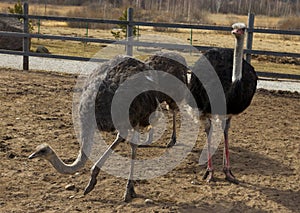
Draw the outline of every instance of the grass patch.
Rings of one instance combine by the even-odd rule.
[[[36,39],[32,39],[31,47],[31,51],[35,51],[38,45],[42,45],[46,47],[52,53],[50,54],[65,55],[71,56],[88,57],[92,57],[100,50],[107,45],[103,44],[85,43],[81,42],[73,41],[68,41],[48,40],[43,39],[38,40]]]
[[[299,30],[300,28],[300,15],[299,17],[293,16],[291,17],[286,17],[278,21],[278,26],[280,29],[291,30]]]
[[[255,70],[265,72],[270,72],[288,74],[293,74],[300,75],[299,66],[299,65],[292,64],[288,64],[276,63],[265,61],[252,60],[251,63]]]

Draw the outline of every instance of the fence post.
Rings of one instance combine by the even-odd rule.
[[[25,36],[23,38],[23,70],[29,70],[29,34],[29,28],[28,11],[28,4],[26,1],[23,6],[24,23],[24,27],[23,32],[24,30]]]
[[[133,48],[132,44],[133,38],[133,27],[132,23],[133,19],[133,8],[128,8],[127,11],[127,19],[128,23],[127,28],[127,36],[126,53],[127,55],[132,56],[133,54]]]
[[[191,27],[190,32],[190,45],[193,46],[193,30]],[[190,56],[192,52],[192,48],[190,46],[189,51]]]
[[[40,19],[38,19],[38,34],[40,34],[40,28],[41,22],[40,24]],[[38,39],[39,41],[39,38]]]
[[[247,40],[246,49],[251,51],[252,49],[253,39],[253,35],[254,23],[255,15],[252,13],[248,13],[248,25]],[[246,53],[246,61],[249,63],[251,63],[251,53]]]

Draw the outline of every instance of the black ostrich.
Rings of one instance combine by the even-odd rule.
[[[101,168],[106,160],[110,155],[115,147],[121,142],[126,140],[129,131],[133,128],[136,130],[133,135],[133,139],[130,143],[132,152],[132,157],[130,173],[127,184],[124,201],[128,201],[136,196],[134,189],[133,179],[132,181],[134,159],[136,158],[136,150],[139,143],[137,132],[139,128],[143,128],[149,126],[149,117],[155,111],[159,104],[158,95],[154,86],[159,80],[156,74],[150,74],[144,71],[153,70],[149,66],[142,62],[128,56],[118,56],[103,65],[92,73],[86,81],[85,86],[80,102],[79,110],[80,132],[80,136],[82,143],[79,155],[73,164],[68,165],[63,162],[49,145],[45,144],[38,146],[36,151],[28,157],[31,159],[38,157],[47,159],[59,173],[70,174],[74,173],[84,166],[88,158],[91,151],[93,137],[96,127],[101,131],[111,132],[117,130],[118,132],[117,137],[97,162],[93,165],[90,182],[86,188],[84,194],[88,193],[93,189],[97,182],[96,178]],[[134,92],[142,80],[144,88],[148,88],[148,90],[139,94],[131,103],[129,109],[129,119],[131,126],[129,127],[125,121],[123,125],[123,120],[115,127],[111,113],[111,109],[113,97],[118,92],[123,95],[125,102],[127,98],[125,94]],[[130,86],[119,87],[124,81],[130,79],[131,81]],[[104,80],[103,73],[106,73]],[[134,74],[143,74],[138,76]]]
[[[171,74],[178,78],[184,85],[187,85],[187,75],[188,69],[186,61],[184,57],[183,57],[179,54],[175,52],[158,52],[153,55],[148,58],[147,58],[145,62],[155,70],[159,71],[163,71],[167,73]],[[178,107],[176,103],[172,98],[167,95],[163,93],[159,93],[159,98],[160,102],[165,101],[169,106],[173,114],[173,124],[171,140],[170,141],[167,145],[167,147],[172,147],[176,142],[176,112],[178,111]],[[153,130],[152,127],[149,133],[149,138],[146,144],[150,144],[152,142],[153,134]],[[173,90],[179,92],[181,92],[179,88],[175,88],[176,86],[175,84]]]
[[[207,74],[203,68],[201,60],[195,67],[196,71],[201,70],[200,74],[202,79],[206,82],[201,82],[196,75],[192,73],[190,85],[190,90],[197,103],[197,106],[202,113],[202,119],[206,121],[205,130],[208,140],[208,163],[207,170],[203,178],[209,182],[214,180],[213,174],[214,172],[211,156],[211,146],[212,134],[209,133],[212,129],[212,120],[215,115],[218,115],[221,119],[225,127],[224,130],[224,141],[225,145],[224,150],[224,166],[223,170],[226,176],[227,181],[238,184],[238,181],[231,172],[229,160],[228,132],[232,116],[243,112],[250,104],[256,90],[257,82],[257,76],[253,67],[243,59],[243,46],[246,26],[242,23],[237,23],[232,25],[232,34],[235,36],[236,42],[234,50],[220,49],[212,49],[206,52],[204,56],[210,63],[214,69],[222,85],[225,95],[224,106],[226,103],[226,112],[216,106],[216,111],[212,113],[211,101],[217,98],[212,91],[210,98],[206,89],[213,90],[217,81]],[[204,83],[207,87],[205,88]]]

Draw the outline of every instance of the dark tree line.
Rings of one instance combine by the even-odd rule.
[[[172,14],[179,13],[185,16],[191,16],[191,14],[195,14],[200,11],[207,11],[213,13],[223,13],[246,14],[250,11],[256,14],[274,16],[295,15],[300,16],[300,0],[31,0],[32,3],[48,4],[71,5],[75,5],[79,6],[92,4],[101,6],[108,5],[111,7],[121,8],[130,6],[145,10],[149,10],[162,11],[167,12]],[[14,0],[9,1],[14,3]]]
[[[144,9],[151,10],[161,10],[174,13],[183,13],[187,15],[190,13],[196,13],[203,10],[214,13],[227,13],[242,14],[246,14],[250,11],[257,14],[273,16],[292,15],[300,15],[300,0],[146,0],[133,0],[133,6]],[[123,0],[123,4],[127,1]]]

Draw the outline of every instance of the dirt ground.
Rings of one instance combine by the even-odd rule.
[[[76,78],[72,76],[41,72],[8,70],[0,69],[0,98],[1,102],[0,127],[0,163],[1,167],[0,184],[0,212],[192,212],[300,212],[300,110],[299,106],[300,94],[283,92],[272,92],[261,90],[257,92],[251,105],[245,112],[233,119],[230,131],[230,141],[231,161],[233,173],[240,181],[239,185],[231,184],[225,181],[222,171],[222,147],[218,150],[214,158],[217,182],[209,184],[201,179],[206,167],[198,165],[199,154],[205,141],[203,130],[193,150],[183,162],[164,176],[136,182],[136,189],[138,197],[130,203],[122,202],[126,179],[118,178],[101,171],[98,177],[98,183],[95,188],[90,194],[83,196],[83,190],[89,179],[91,163],[74,175],[62,175],[56,172],[47,161],[40,159],[29,160],[28,156],[32,153],[37,145],[46,142],[50,144],[64,161],[70,163],[76,158],[79,148],[72,122],[72,96]],[[138,148],[139,156],[156,152],[154,148]],[[170,138],[169,132],[160,140],[164,145]],[[67,184],[72,184],[76,187],[66,189]],[[154,202],[145,203],[145,199],[150,199]],[[115,134],[108,136],[113,140]],[[162,152],[166,148],[161,147]]]

